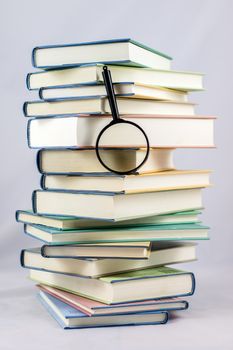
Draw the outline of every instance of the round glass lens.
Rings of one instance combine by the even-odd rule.
[[[110,171],[124,174],[132,172],[137,170],[146,160],[148,156],[149,150],[149,146],[147,138],[143,131],[140,127],[135,124],[130,122],[125,121],[109,125],[101,132],[97,140],[96,149],[97,155],[102,165]],[[140,148],[144,152],[137,152]]]

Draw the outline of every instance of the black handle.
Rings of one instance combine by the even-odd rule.
[[[120,119],[119,117],[119,113],[116,99],[113,86],[111,75],[111,73],[107,66],[105,66],[103,67],[103,71],[102,73],[106,90],[112,115],[114,121],[118,121]]]

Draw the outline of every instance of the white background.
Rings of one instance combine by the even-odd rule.
[[[233,241],[232,222],[232,132],[232,78],[233,54],[232,43],[233,27],[232,22],[233,4],[231,0],[166,0],[82,1],[78,0],[54,1],[9,1],[1,1],[0,21],[1,51],[0,55],[1,147],[1,207],[0,211],[1,233],[0,255],[1,259],[0,298],[0,347],[5,350],[24,349],[81,349],[142,349],[149,348],[170,349],[230,349],[233,341],[232,327],[233,323],[232,272]],[[176,167],[181,168],[205,168],[214,170],[212,177],[214,187],[205,191],[204,196],[205,211],[202,217],[205,224],[211,226],[211,241],[199,243],[198,250],[199,261],[182,267],[194,271],[197,279],[197,292],[190,300],[190,308],[187,312],[179,313],[166,326],[149,326],[68,331],[63,331],[43,309],[36,299],[33,284],[26,279],[27,272],[19,267],[19,254],[21,248],[36,246],[37,242],[24,236],[22,226],[14,221],[15,210],[31,208],[31,191],[39,187],[39,175],[36,169],[35,158],[36,152],[28,149],[26,142],[26,121],[22,113],[22,103],[37,96],[26,91],[25,80],[26,74],[32,70],[30,58],[32,48],[37,45],[67,43],[125,37],[130,37],[168,54],[174,58],[173,69],[205,72],[205,92],[192,94],[191,100],[199,104],[197,108],[197,113],[219,116],[216,126],[216,150],[180,150],[176,152]]]

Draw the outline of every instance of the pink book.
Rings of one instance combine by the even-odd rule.
[[[141,301],[139,302],[124,303],[109,305],[86,298],[52,287],[45,285],[40,284],[36,286],[41,290],[47,293],[78,310],[90,316],[95,315],[119,314],[124,313],[135,313],[151,311],[161,311],[184,310],[188,308],[188,302],[179,298],[173,298]]]

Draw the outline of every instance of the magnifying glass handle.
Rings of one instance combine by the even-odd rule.
[[[111,111],[112,115],[114,121],[116,121],[121,118],[119,118],[119,113],[116,99],[113,86],[111,75],[111,73],[107,66],[105,66],[103,67],[103,71],[102,73],[104,81],[107,94]]]

